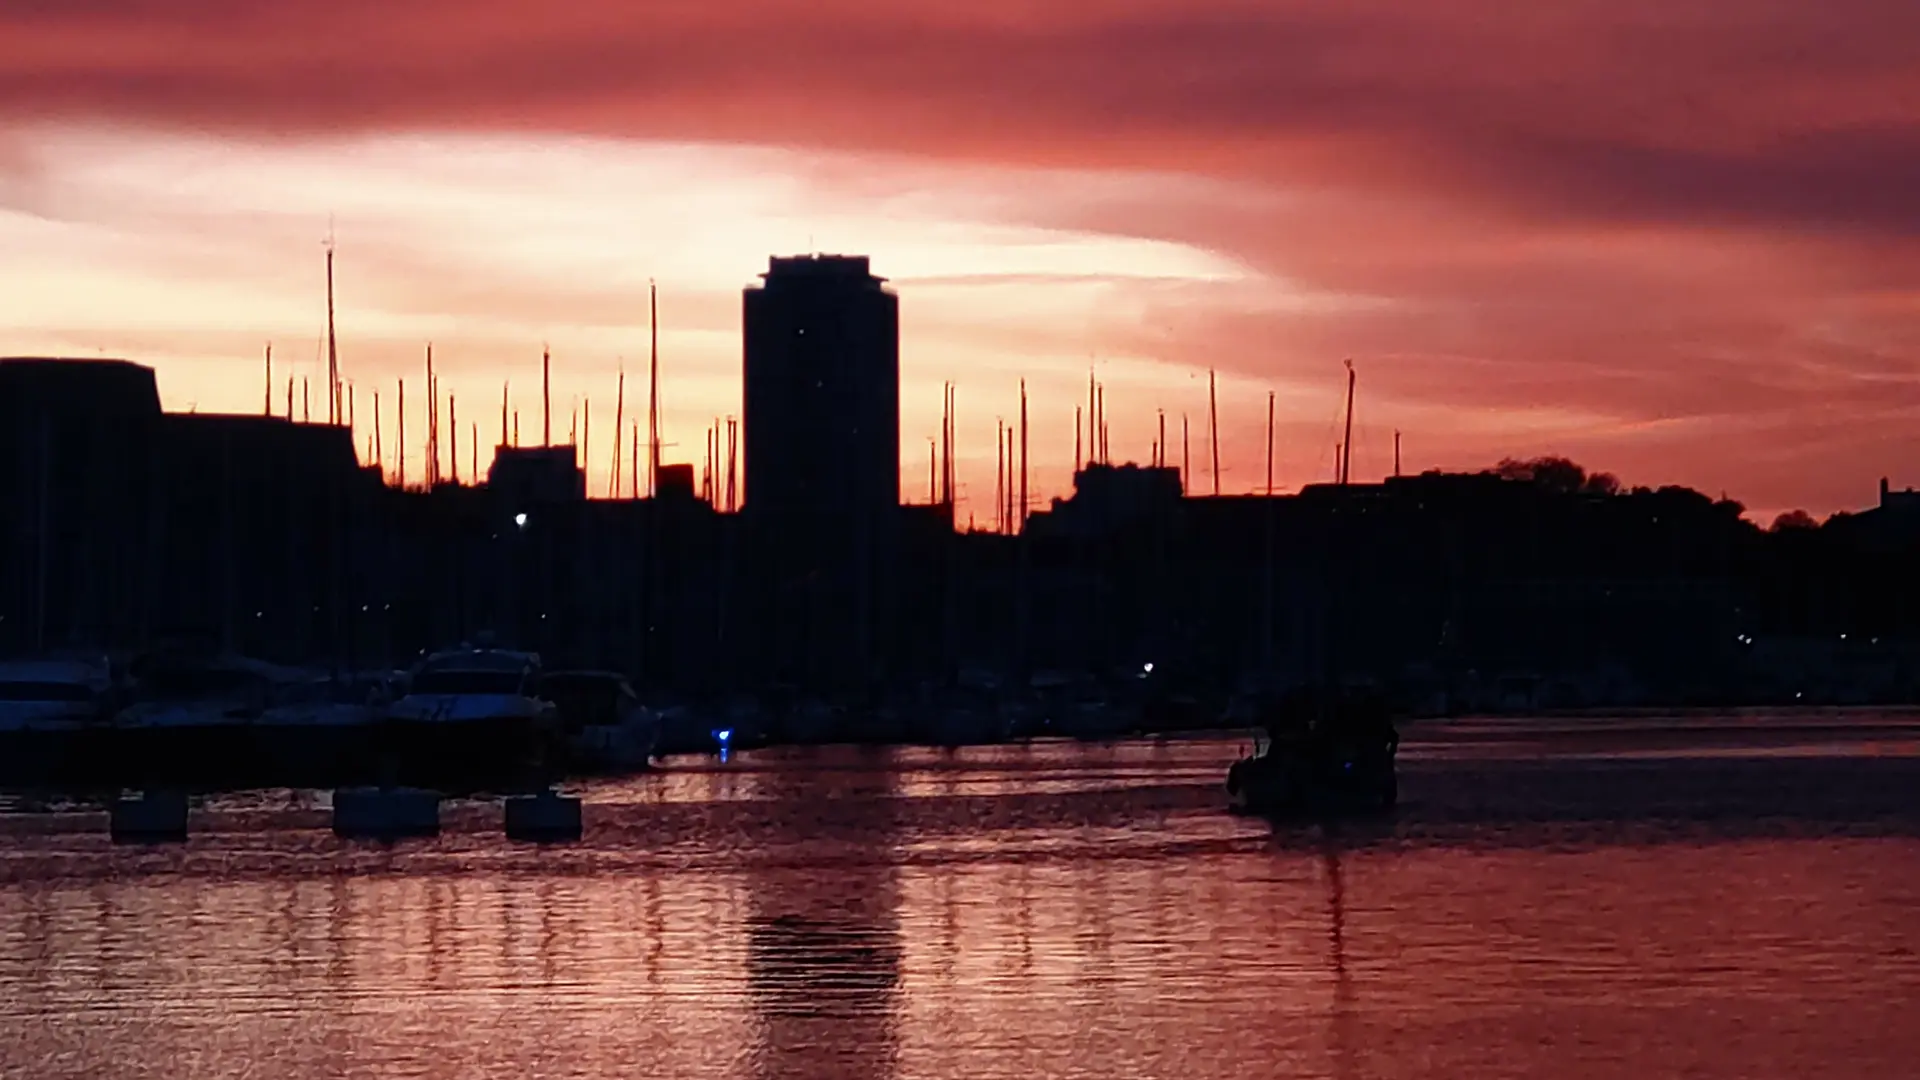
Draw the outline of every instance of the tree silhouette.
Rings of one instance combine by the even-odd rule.
[[[1587,475],[1583,490],[1590,494],[1609,496],[1620,494],[1622,489],[1622,484],[1614,474],[1604,472],[1595,472]]]
[[[1770,531],[1780,533],[1795,530],[1809,530],[1818,528],[1818,522],[1804,510],[1796,509],[1778,514],[1771,524]]]
[[[1564,494],[1582,493],[1609,496],[1619,494],[1623,487],[1616,476],[1603,472],[1588,473],[1583,467],[1567,458],[1558,456],[1545,456],[1531,459],[1505,458],[1491,470],[1493,474],[1509,480],[1529,482],[1547,490]]]

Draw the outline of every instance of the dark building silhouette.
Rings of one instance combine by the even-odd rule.
[[[896,506],[892,337],[893,302],[858,260],[776,260],[767,287],[748,292],[750,398],[773,405],[750,414],[747,512],[723,514],[697,495],[691,466],[663,464],[652,500],[585,499],[573,447],[503,451],[487,485],[400,490],[357,461],[347,428],[268,416],[162,413],[152,370],[118,361],[0,359],[0,655],[75,648],[128,654],[191,637],[263,659],[340,669],[391,667],[482,633],[545,654],[555,665],[620,668],[648,694],[699,699],[745,691],[791,701],[787,689],[849,703],[876,690],[911,704],[990,672],[1013,685],[1104,678],[1112,692],[1211,701],[1236,684],[1360,678],[1393,682],[1451,709],[1652,703],[1893,701],[1920,698],[1920,496],[1886,488],[1877,507],[1816,525],[1761,531],[1732,503],[1678,487],[1601,490],[1543,475],[1423,474],[1373,484],[1315,485],[1290,495],[1186,498],[1174,469],[1098,464],[1079,472],[1073,495],[1032,516],[1023,536],[954,532],[951,506]],[[858,405],[798,405],[779,396],[811,371],[845,381],[865,362],[879,384],[842,388]],[[768,335],[822,328],[885,356],[863,360],[767,345]],[[752,470],[780,454],[771,495]],[[825,281],[780,284],[790,262]],[[841,462],[818,446],[860,447],[867,457]],[[875,441],[848,416],[890,432]]]
[[[487,486],[507,499],[533,505],[581,501],[586,499],[586,477],[579,465],[577,451],[573,446],[519,447],[502,445],[497,448],[487,476]]]
[[[760,573],[754,589],[761,636],[760,662],[773,677],[811,685],[858,685],[870,681],[879,658],[874,644],[887,634],[899,523],[899,342],[897,297],[870,273],[867,257],[812,255],[771,259],[763,284],[746,289],[743,298],[743,450],[746,462],[744,511]]]
[[[745,508],[749,515],[788,524],[816,523],[853,517],[883,519],[899,504],[899,362],[897,297],[870,273],[867,257],[815,255],[772,259],[762,285],[747,288],[743,296]]]
[[[127,648],[174,636],[216,640],[228,648],[294,656],[323,655],[348,664],[356,659],[355,623],[348,616],[350,597],[364,593],[384,568],[366,549],[378,533],[374,511],[382,490],[377,474],[359,468],[346,427],[295,423],[274,417],[162,413],[153,370],[122,361],[0,359],[0,505],[20,509],[0,519],[0,649]]]
[[[93,645],[140,636],[146,629],[153,598],[145,591],[157,527],[155,493],[165,476],[158,452],[162,413],[153,370],[122,361],[79,361],[37,358],[0,358],[0,644],[21,648],[54,648],[77,642]]]

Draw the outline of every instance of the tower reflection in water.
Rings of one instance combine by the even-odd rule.
[[[892,849],[897,836],[896,804],[890,796],[891,770],[877,769],[851,774],[782,770],[770,795],[780,806],[775,844],[807,856],[757,867],[748,875],[747,958],[748,989],[759,1031],[753,1054],[754,1074],[761,1077],[880,1078],[893,1076],[898,1050],[898,997],[901,982],[900,891]],[[886,784],[886,790],[839,791],[852,775],[863,785]]]

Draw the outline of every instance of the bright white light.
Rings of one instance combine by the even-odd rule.
[[[1151,674],[1154,669],[1154,665],[1151,661],[1144,664],[1144,673]]]
[[[517,527],[524,528],[527,522],[527,515],[523,512],[514,515],[514,522]]]

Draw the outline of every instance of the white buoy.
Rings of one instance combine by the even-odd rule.
[[[508,798],[505,809],[505,830],[509,839],[526,841],[547,842],[579,840],[583,833],[582,804],[580,798],[561,795],[552,788],[535,795]]]
[[[335,790],[333,797],[333,831],[340,836],[390,839],[398,837],[436,835],[440,828],[440,795],[435,791],[407,788],[355,788]]]
[[[136,797],[117,798],[110,810],[110,835],[114,842],[182,842],[188,837],[188,802],[184,793],[147,791]]]

